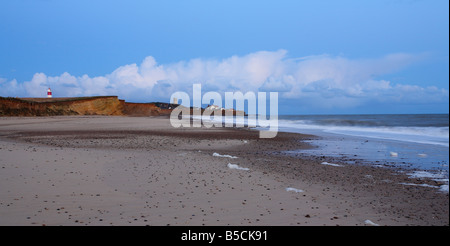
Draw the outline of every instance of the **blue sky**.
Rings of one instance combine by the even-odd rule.
[[[166,0],[162,1],[74,0],[1,0],[0,5],[0,96],[45,96],[46,87],[51,86],[55,96],[73,96],[116,95],[128,101],[146,102],[151,101],[168,101],[172,92],[179,90],[188,91],[194,83],[202,83],[204,89],[221,92],[237,90],[246,91],[279,91],[280,113],[316,114],[335,113],[449,113],[449,4],[447,0],[375,0],[371,1],[345,0],[301,1],[297,0],[261,1],[198,1]]]

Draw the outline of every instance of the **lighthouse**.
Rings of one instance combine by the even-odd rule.
[[[50,88],[48,88],[47,93],[47,98],[52,98],[52,92]]]

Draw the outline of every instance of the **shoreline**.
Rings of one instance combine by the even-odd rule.
[[[373,225],[448,225],[449,205],[448,194],[438,192],[431,187],[438,185],[436,181],[410,177],[386,168],[355,164],[325,165],[321,163],[333,163],[333,159],[325,156],[299,157],[287,155],[283,151],[312,147],[305,141],[316,137],[309,135],[280,132],[275,139],[258,139],[258,132],[246,129],[213,128],[209,129],[190,128],[172,129],[165,118],[111,117],[91,117],[0,118],[0,175],[1,179],[0,225],[237,225]],[[232,164],[248,170],[233,169],[227,164]],[[425,184],[431,186],[409,185],[403,184]]]

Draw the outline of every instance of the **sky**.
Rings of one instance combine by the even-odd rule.
[[[1,0],[0,5],[0,97],[45,97],[47,88],[51,87],[55,97],[113,95],[131,102],[169,101],[171,94],[177,91],[192,92],[192,84],[202,83],[202,92],[279,92],[279,114],[326,114],[449,113],[449,2],[445,0],[323,0],[319,1],[283,0],[241,0],[191,1],[177,0],[152,1],[144,0]]]

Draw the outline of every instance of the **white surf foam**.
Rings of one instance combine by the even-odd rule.
[[[444,172],[437,173],[433,173],[425,171],[415,171],[413,172],[408,174],[410,178],[420,178],[418,179],[428,178],[438,182],[446,183],[440,186],[433,186],[425,184],[422,184],[418,186],[437,188],[439,189],[439,191],[448,193],[449,191],[449,181],[448,176],[449,175]],[[410,185],[416,185],[414,184],[406,183]],[[404,184],[406,184],[405,183],[401,183]]]
[[[248,171],[249,169],[250,168],[245,168],[241,167],[236,164],[234,164],[228,163],[228,168],[233,169]]]
[[[398,126],[394,127],[380,126],[375,127],[367,126],[368,127],[360,126],[348,126],[326,125],[315,124],[305,120],[281,120],[279,122],[279,128],[281,131],[296,132],[299,130],[319,130],[324,132],[363,137],[367,137],[402,141],[436,145],[449,146],[449,127],[402,127]]]
[[[234,159],[239,157],[228,155],[222,155],[218,153],[213,153],[213,156],[216,157],[230,158]]]
[[[294,192],[298,193],[305,192],[303,190],[290,187],[289,187],[285,189],[287,190],[286,191],[290,192]]]
[[[320,163],[323,165],[326,165],[338,167],[342,167],[342,165],[331,163],[325,162]]]
[[[390,156],[393,157],[398,157],[398,153],[396,152],[390,152]]]
[[[377,224],[369,220],[365,220],[364,222],[366,225],[375,226],[379,226],[379,224]]]
[[[433,173],[425,171],[415,171],[411,173],[407,173],[407,176],[408,174],[410,178],[424,178],[441,179],[445,179],[446,177],[444,173]]]
[[[438,189],[442,192],[450,193],[449,192],[449,185],[448,184],[446,185],[441,185],[440,189]]]
[[[409,186],[418,186],[422,187],[435,188],[440,188],[440,186],[435,186],[426,184],[422,184],[408,183],[400,183],[398,184]]]

